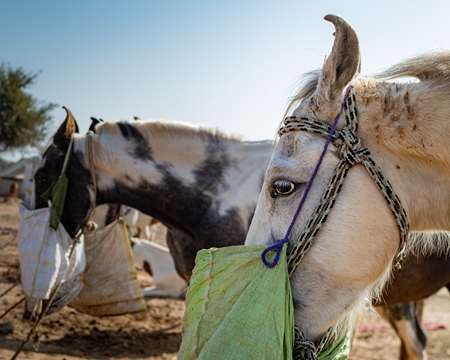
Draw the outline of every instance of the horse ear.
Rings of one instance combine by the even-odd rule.
[[[102,121],[100,118],[100,120],[96,118],[92,117],[90,118],[92,122],[89,128],[89,131],[95,132],[95,126],[101,122]]]
[[[353,28],[342,18],[336,15],[327,15],[324,19],[334,24],[336,30],[334,42],[330,56],[326,60],[323,66],[318,88],[320,94],[326,94],[328,102],[341,97],[343,92],[355,76],[359,73],[361,64],[359,42],[356,34]]]
[[[79,131],[78,126],[71,112],[67,107],[63,107],[66,111],[67,115],[65,120],[58,130],[54,136],[53,141],[56,146],[63,151],[67,151],[68,145],[74,133],[78,133]]]

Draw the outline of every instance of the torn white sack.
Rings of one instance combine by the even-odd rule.
[[[51,313],[58,310],[69,302],[80,292],[83,285],[82,278],[85,267],[85,259],[83,241],[83,237],[79,238],[80,243],[76,244],[69,260],[69,255],[74,241],[60,223],[56,231],[49,227],[50,208],[45,208],[30,210],[22,202],[19,206],[20,214],[20,221],[18,237],[19,255],[23,289],[27,298],[27,308],[31,311],[34,307],[34,303],[38,300],[48,300],[56,287],[61,282]]]

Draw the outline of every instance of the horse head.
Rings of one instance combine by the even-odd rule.
[[[63,165],[67,155],[68,157],[68,165],[66,174],[69,179],[65,201],[65,204],[70,204],[70,206],[64,206],[61,218],[62,223],[71,237],[74,237],[78,231],[88,218],[90,214],[89,211],[94,200],[94,191],[93,180],[89,171],[87,160],[80,155],[83,153],[78,146],[71,147],[71,142],[72,138],[79,136],[78,126],[72,114],[69,109],[65,108],[67,115],[65,120],[54,135],[52,143],[46,150],[42,157],[41,163],[34,176],[35,191],[34,192],[34,203],[36,209],[42,208],[48,206],[47,202],[42,198],[42,194],[46,191],[53,182],[59,178],[63,170]]]
[[[343,107],[344,98],[350,84],[355,86],[354,92],[358,95],[363,91],[356,83],[360,69],[360,53],[358,39],[354,29],[343,19],[335,15],[329,15],[324,18],[334,24],[336,30],[333,47],[320,72],[310,74],[302,88],[290,106],[292,116],[285,121],[268,167],[256,210],[246,241],[246,245],[259,244],[272,244],[281,239],[289,239],[289,256],[295,251],[297,242],[308,225],[317,221],[311,217],[319,208],[325,192],[329,189],[332,177],[343,156],[350,157],[334,138],[326,149],[327,137],[317,136],[321,129],[329,129],[336,119],[336,130],[341,130],[346,122]],[[316,231],[301,244],[301,261],[290,275],[294,302],[296,323],[308,339],[315,340],[336,324],[349,320],[382,285],[389,274],[393,260],[399,248],[399,233],[398,228],[384,197],[364,166],[354,166],[349,172],[340,189],[340,194],[322,216],[327,220],[319,225]],[[366,134],[371,125],[363,122],[369,117],[365,111],[361,116],[358,133],[364,145],[371,151],[376,149],[376,140]],[[376,154],[375,159],[384,171],[387,161]],[[301,211],[295,216],[300,202],[304,202]],[[316,123],[317,127],[309,128],[304,123]],[[321,164],[317,171],[315,167],[320,160]],[[314,173],[314,183],[309,182]],[[303,198],[307,189],[309,194]],[[399,183],[394,176],[395,184]]]

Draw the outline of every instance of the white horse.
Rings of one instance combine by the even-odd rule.
[[[143,288],[142,290],[144,297],[166,297],[179,298],[187,287],[187,283],[176,271],[174,261],[170,253],[168,248],[153,242],[143,239],[135,238],[131,238],[132,247],[134,259],[142,268],[152,276],[153,286]]]
[[[362,145],[351,149],[356,152],[365,147],[396,193],[405,211],[412,231],[450,230],[450,216],[448,203],[450,198],[450,144],[447,131],[450,127],[450,52],[433,53],[405,61],[375,78],[360,77],[360,52],[356,33],[346,21],[336,15],[329,15],[324,18],[333,23],[336,29],[333,47],[320,72],[310,74],[289,108],[294,118],[284,128],[272,155],[254,217],[245,244],[272,244],[284,238],[326,143],[326,138],[308,131],[295,131],[303,126],[301,117],[308,117],[329,125],[342,112],[336,128],[341,131],[345,124],[345,115],[341,108],[346,90],[351,83],[359,120],[356,136],[360,138]],[[377,295],[390,275],[393,262],[399,250],[399,227],[385,198],[390,199],[394,196],[386,189],[384,196],[364,166],[354,166],[349,171],[333,209],[291,278],[295,312],[295,322],[307,339],[316,341],[329,331],[353,320],[369,299]],[[302,233],[326,189],[333,172],[343,156],[349,159],[349,150],[333,142],[328,147],[317,175],[289,236],[290,250]],[[448,252],[450,242],[433,243],[422,236],[416,243],[410,237],[408,246],[424,253],[437,249]],[[382,80],[413,76],[420,81],[408,83]],[[357,156],[367,156],[361,152]]]

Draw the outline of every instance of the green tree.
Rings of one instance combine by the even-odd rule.
[[[37,147],[45,138],[51,118],[49,113],[57,105],[52,103],[41,103],[31,95],[24,90],[34,83],[39,73],[28,73],[21,67],[14,69],[7,65],[1,63],[0,70],[0,151],[9,150],[15,150],[28,147]]]

